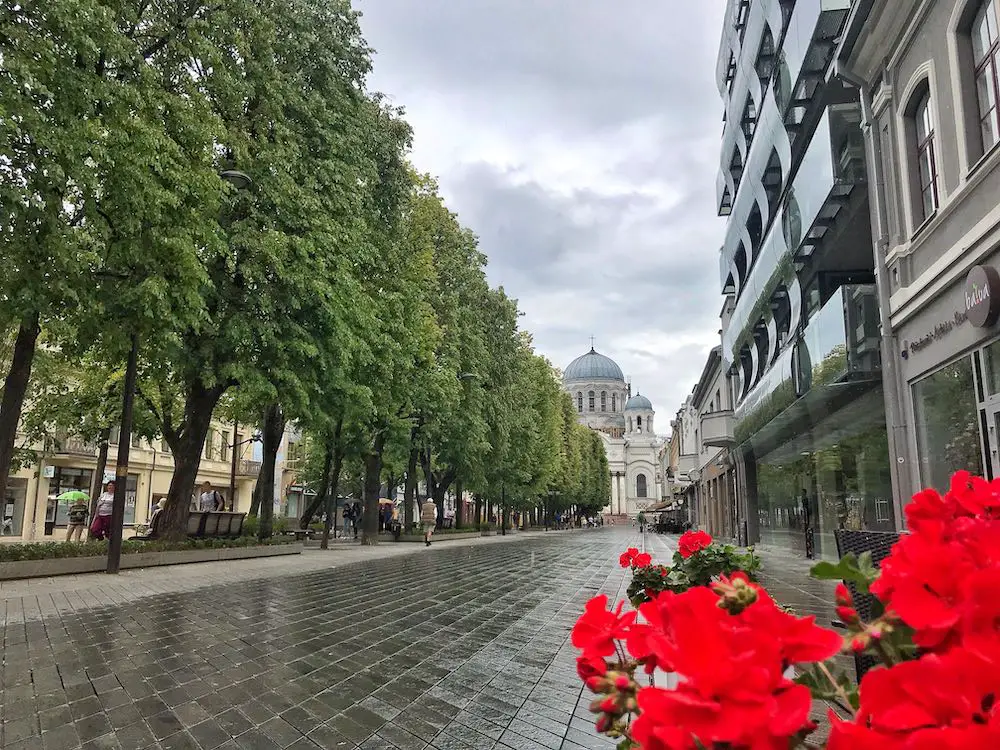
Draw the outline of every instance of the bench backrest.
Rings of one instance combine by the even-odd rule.
[[[900,532],[868,531],[836,529],[835,536],[839,557],[852,553],[859,557],[866,552],[871,552],[874,564],[878,569],[900,537]],[[845,582],[854,600],[855,609],[862,620],[867,622],[874,618],[877,602],[874,596],[859,592],[854,583]],[[881,662],[874,657],[863,655],[855,655],[857,675],[859,682],[866,672]]]
[[[203,536],[204,530],[204,525],[209,514],[208,512],[198,511],[193,511],[189,513],[187,524],[187,535],[197,537]]]

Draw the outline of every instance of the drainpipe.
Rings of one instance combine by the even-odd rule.
[[[858,89],[862,110],[862,129],[865,141],[870,203],[874,238],[874,259],[878,304],[881,323],[881,345],[884,399],[886,411],[889,454],[892,458],[890,469],[893,491],[893,503],[897,528],[902,529],[904,524],[903,508],[906,502],[913,494],[910,481],[908,432],[902,404],[903,391],[897,357],[900,351],[897,337],[891,328],[890,279],[886,258],[889,242],[887,219],[885,182],[880,141],[876,133],[870,95],[864,80],[846,65],[843,59],[837,59],[835,72],[838,77]]]

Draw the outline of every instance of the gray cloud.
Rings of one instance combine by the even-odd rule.
[[[719,328],[718,246],[725,226],[713,207],[722,111],[713,79],[722,12],[722,3],[649,3],[645,0],[626,0],[612,5],[602,0],[359,0],[364,34],[377,52],[371,85],[406,107],[416,132],[415,163],[438,177],[451,207],[479,236],[490,261],[489,276],[519,300],[538,349],[560,367],[587,349],[592,334],[599,350],[616,359],[635,386],[654,401],[661,433],[697,378]]]

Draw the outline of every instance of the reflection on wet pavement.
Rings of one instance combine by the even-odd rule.
[[[638,540],[632,531],[604,530],[539,535],[512,543],[448,549],[445,544],[418,553],[281,578],[264,578],[141,599],[124,606],[65,611],[36,621],[5,624],[0,707],[3,748],[207,748],[252,750],[326,748],[475,750],[479,748],[548,749],[611,748],[614,743],[595,734],[576,673],[569,631],[587,599],[601,592],[620,597],[625,576],[616,563],[621,549]]]

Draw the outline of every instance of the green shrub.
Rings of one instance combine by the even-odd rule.
[[[9,562],[50,559],[107,556],[108,543],[104,541],[90,541],[86,542],[49,542],[0,544],[0,562]],[[261,542],[252,537],[243,536],[239,538],[229,539],[188,539],[174,542],[153,540],[145,541],[123,540],[122,554],[210,549],[237,548],[256,546],[260,544],[286,544],[288,540],[280,539],[272,539]]]
[[[256,537],[258,532],[259,524],[257,516],[248,515],[244,520],[244,523],[242,529],[242,536],[247,537],[247,536]]]

